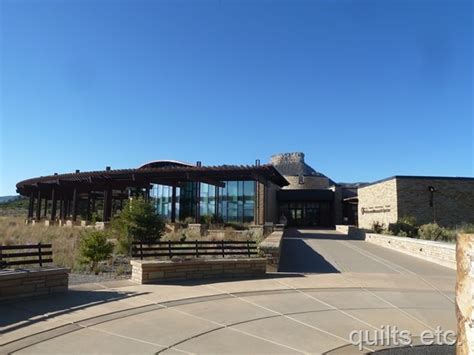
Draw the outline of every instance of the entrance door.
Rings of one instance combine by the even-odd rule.
[[[289,209],[291,221],[291,224],[295,226],[300,226],[304,225],[304,211],[302,207],[290,207]]]
[[[320,211],[319,204],[315,203],[308,203],[306,204],[305,213],[305,225],[310,226],[316,226],[320,224]]]

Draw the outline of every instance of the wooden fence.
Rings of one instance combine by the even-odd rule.
[[[256,241],[196,241],[190,242],[191,241],[178,242],[159,242],[151,243],[133,242],[132,256],[142,259],[148,257],[166,257],[171,258],[174,256],[191,256],[195,257],[208,256],[221,256],[224,258],[227,256],[244,256],[251,257],[258,255]]]
[[[32,245],[16,245],[0,246],[0,268],[5,268],[10,266],[38,264],[40,266],[46,263],[52,263],[52,244],[45,244],[39,243]]]

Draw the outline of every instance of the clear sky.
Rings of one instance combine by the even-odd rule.
[[[14,194],[16,181],[31,177],[82,170],[135,167],[150,160],[166,158],[206,164],[251,164],[258,158],[265,162],[273,153],[303,151],[309,164],[338,182],[372,181],[397,174],[473,176],[473,1],[360,0],[268,1],[208,1],[0,0],[1,58],[1,136],[0,195]]]

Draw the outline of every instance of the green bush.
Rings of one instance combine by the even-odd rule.
[[[466,224],[462,224],[456,227],[456,231],[459,233],[465,233],[467,234],[474,233],[474,223],[469,223],[471,224],[464,223]]]
[[[437,241],[454,241],[456,238],[456,232],[450,229],[444,228],[435,223],[428,223],[430,224],[425,224],[419,227],[419,231],[418,234],[421,239]]]
[[[86,233],[80,242],[80,254],[83,259],[90,264],[91,269],[97,274],[99,273],[98,264],[99,262],[107,259],[111,256],[114,247],[111,242],[107,241],[107,235],[102,231],[93,230]]]
[[[119,251],[125,254],[129,254],[131,249],[131,243],[134,241],[140,241],[146,243],[152,243],[158,241],[165,232],[165,224],[162,218],[156,213],[155,208],[151,203],[141,198],[137,198],[127,202],[121,212],[112,220],[112,227],[114,231],[118,233],[119,247]]]
[[[374,233],[381,234],[385,231],[385,224],[382,223],[377,221],[373,221],[372,224],[371,229]]]
[[[390,234],[403,237],[408,237],[412,238],[417,237],[418,233],[418,228],[416,223],[416,219],[413,217],[405,216],[400,218],[396,223],[389,223],[388,230]]]

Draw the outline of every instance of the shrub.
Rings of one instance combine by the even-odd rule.
[[[419,227],[419,236],[421,239],[437,241],[451,241],[455,240],[456,236],[456,231],[452,230],[442,227],[435,223],[428,223],[430,224],[425,224]]]
[[[92,270],[97,274],[99,270],[98,265],[99,262],[107,259],[111,256],[114,247],[112,243],[108,241],[106,234],[102,231],[92,230],[85,234],[80,243],[80,253],[83,259],[90,264]]]
[[[381,234],[385,231],[385,224],[382,223],[377,221],[373,221],[372,224],[371,229],[374,233]]]
[[[119,251],[125,254],[129,254],[132,241],[140,241],[146,243],[152,243],[158,241],[165,232],[165,224],[162,218],[157,214],[153,205],[149,202],[141,198],[129,200],[118,216],[113,219],[112,224],[112,229],[118,233],[119,247]]]
[[[474,223],[469,223],[471,224],[464,223],[466,224],[462,224],[456,227],[456,231],[459,233],[474,233]]]
[[[405,216],[398,219],[397,223],[390,223],[388,227],[389,233],[398,236],[404,237],[408,237],[412,238],[417,236],[418,232],[418,229],[415,217]]]

